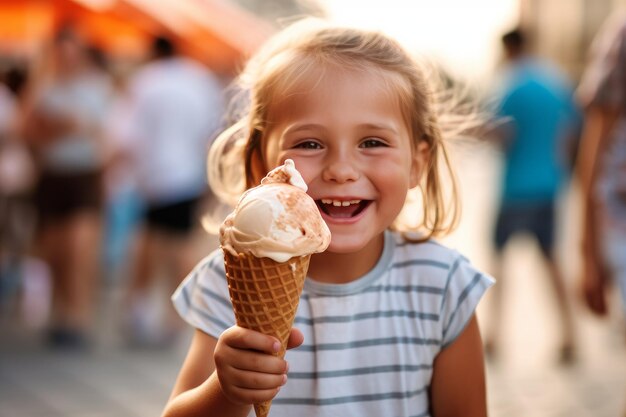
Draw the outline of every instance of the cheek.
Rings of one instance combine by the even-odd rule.
[[[318,175],[320,164],[317,164],[308,158],[300,158],[292,156],[288,156],[294,161],[296,168],[299,172],[307,185],[310,185],[315,179]]]
[[[383,204],[385,212],[391,216],[392,220],[397,216],[404,206],[407,195],[411,187],[410,178],[408,174],[408,166],[399,163],[392,168],[388,165],[384,167],[380,167],[375,177],[375,186],[379,191]],[[382,171],[384,174],[380,174]]]

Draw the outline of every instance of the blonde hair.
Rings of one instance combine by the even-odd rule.
[[[456,226],[459,216],[459,202],[456,184],[444,142],[435,95],[426,73],[397,42],[378,32],[334,26],[318,19],[307,19],[291,25],[273,37],[249,62],[239,78],[241,90],[244,94],[231,111],[234,116],[232,125],[217,138],[209,152],[208,163],[209,183],[214,193],[224,202],[233,205],[244,190],[257,184],[270,167],[264,167],[264,133],[268,126],[269,109],[275,99],[281,97],[312,69],[333,66],[367,72],[378,71],[398,94],[404,116],[413,138],[413,150],[422,140],[427,143],[429,151],[420,186],[423,214],[419,222],[409,226],[396,221],[392,228],[403,231],[422,231],[420,240],[448,233]],[[451,189],[449,201],[444,195],[443,180],[440,168],[449,174]]]

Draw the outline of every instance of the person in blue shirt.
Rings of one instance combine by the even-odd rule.
[[[539,245],[555,295],[562,326],[562,344],[560,350],[560,361],[569,362],[574,358],[574,333],[572,315],[562,274],[554,255],[556,204],[560,192],[567,179],[573,158],[569,151],[575,149],[575,139],[580,129],[580,114],[573,99],[573,91],[566,78],[553,66],[527,53],[526,36],[519,28],[502,35],[501,39],[506,62],[506,67],[497,99],[498,138],[501,142],[504,158],[502,185],[499,210],[495,227],[494,243],[497,256],[495,276],[503,278],[502,257],[505,246],[513,236],[523,233],[531,234]],[[486,352],[495,355],[500,331],[503,286],[501,281],[494,293],[492,304],[495,313],[486,338]]]

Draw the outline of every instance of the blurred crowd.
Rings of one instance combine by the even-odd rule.
[[[0,311],[43,329],[46,345],[55,348],[86,348],[92,342],[95,317],[102,288],[111,280],[123,280],[124,292],[119,326],[129,343],[163,345],[174,339],[180,325],[167,311],[156,320],[149,302],[155,287],[164,287],[161,304],[166,305],[169,295],[198,259],[192,258],[189,246],[193,232],[199,228],[199,213],[208,196],[206,180],[205,157],[209,144],[223,118],[222,82],[203,65],[178,54],[176,45],[166,37],[156,37],[146,60],[125,71],[115,71],[103,51],[87,44],[70,25],[60,29],[39,56],[26,66],[8,65],[1,75],[0,97]]]
[[[85,348],[91,343],[101,290],[112,280],[124,288],[119,307],[120,321],[117,326],[130,345],[166,346],[175,340],[182,324],[170,308],[169,296],[196,262],[192,236],[211,197],[206,180],[205,156],[210,143],[224,123],[224,83],[203,65],[178,54],[176,45],[166,37],[155,37],[149,59],[123,71],[113,70],[105,53],[85,43],[71,27],[63,27],[36,60],[25,65],[3,65],[0,79],[0,312],[43,329],[45,343],[52,348]],[[615,20],[599,34],[581,82],[570,80],[557,66],[529,53],[527,34],[522,29],[506,33],[501,38],[503,60],[496,89],[484,92],[483,100],[493,103],[492,116],[480,134],[501,152],[504,165],[498,215],[493,220],[494,275],[498,282],[494,289],[493,315],[485,333],[486,354],[497,358],[501,334],[502,289],[507,280],[502,269],[505,245],[518,233],[530,234],[536,241],[551,282],[562,330],[559,358],[563,364],[576,361],[576,324],[572,315],[573,294],[555,256],[559,209],[557,198],[574,182],[581,189],[583,214],[581,251],[583,263],[579,285],[587,305],[597,314],[607,314],[607,291],[612,282],[626,294],[626,123],[623,109],[626,104],[626,31],[623,20]],[[152,301],[155,286],[161,288],[162,314],[155,316]]]

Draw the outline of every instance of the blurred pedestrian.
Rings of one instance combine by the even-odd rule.
[[[192,233],[199,225],[199,206],[207,190],[205,157],[211,137],[217,129],[223,113],[220,86],[215,76],[200,63],[179,55],[173,42],[165,37],[158,37],[153,41],[152,59],[131,78],[129,86],[129,113],[127,138],[131,143],[133,166],[136,172],[138,193],[145,206],[142,228],[139,233],[137,257],[128,292],[128,307],[127,330],[131,342],[142,345],[165,344],[171,342],[182,324],[169,302],[169,296],[196,262],[192,248]],[[162,320],[156,320],[152,301],[159,273],[166,279],[166,287],[159,299],[161,306],[168,309]]]
[[[593,312],[604,316],[608,311],[606,288],[611,283],[615,283],[619,289],[623,303],[622,308],[626,314],[626,15],[616,13],[605,24],[592,44],[590,58],[579,86],[578,95],[585,109],[585,120],[577,167],[583,198],[582,252],[583,292],[586,303]]]
[[[33,218],[30,197],[34,181],[34,168],[32,159],[19,135],[18,128],[21,85],[18,78],[24,73],[15,65],[0,75],[0,308],[9,304],[9,299],[16,295],[21,285],[21,271],[31,236]]]
[[[130,103],[128,91],[129,71],[119,71],[114,74],[115,94],[106,124],[106,135],[109,148],[109,155],[105,178],[106,214],[106,226],[103,253],[103,270],[106,282],[112,284],[124,279],[129,273],[130,262],[133,258],[133,240],[141,214],[142,201],[137,191],[137,181],[134,168],[135,161],[132,155],[132,143],[127,136],[129,132],[132,120]]]
[[[93,318],[101,235],[102,179],[104,160],[102,126],[109,105],[111,86],[108,76],[94,64],[82,39],[69,27],[64,27],[55,35],[47,55],[42,57],[41,67],[36,68],[28,87],[24,118],[24,136],[32,149],[38,166],[39,176],[34,199],[38,215],[38,230],[35,243],[37,255],[47,262],[51,270],[53,280],[52,313],[48,341],[54,347],[82,347],[86,345]]]
[[[526,35],[520,28],[503,34],[501,40],[505,57],[505,68],[498,94],[497,121],[497,136],[504,154],[504,173],[494,239],[497,259],[494,274],[499,280],[492,296],[491,305],[493,310],[486,334],[486,353],[492,356],[496,354],[501,331],[502,301],[506,278],[503,268],[505,247],[512,237],[525,232],[533,236],[538,244],[553,288],[562,330],[560,350],[560,362],[570,362],[574,359],[575,338],[572,312],[562,271],[555,256],[555,229],[557,221],[557,199],[567,177],[570,160],[569,150],[574,148],[572,141],[579,129],[579,115],[573,100],[573,90],[566,78],[553,66],[528,53]]]

